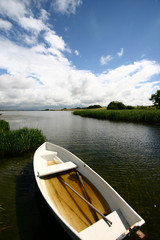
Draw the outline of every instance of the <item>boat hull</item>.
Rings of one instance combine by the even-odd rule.
[[[110,239],[122,239],[129,233],[129,229],[143,225],[144,221],[106,181],[102,178],[86,164],[81,160],[73,154],[67,150],[59,146],[46,142],[37,149],[34,156],[34,163],[33,161],[35,177],[39,188],[43,196],[54,214],[56,218],[62,226],[73,239],[94,239],[94,230],[97,235],[100,228],[103,235],[99,238],[102,240],[107,238],[106,234],[110,234]],[[58,155],[54,158],[59,160],[63,163],[70,161],[76,165],[77,169],[72,171],[72,175],[77,171],[82,175],[84,180],[88,178],[89,182],[89,186],[94,186],[95,189],[97,189],[97,195],[102,197],[106,202],[109,206],[109,210],[105,213],[112,218],[118,223],[119,219],[123,218],[126,222],[126,227],[123,223],[123,227],[119,227],[120,229],[116,236],[111,232],[114,231],[113,226],[110,228],[104,225],[104,220],[99,217],[98,221],[92,222],[88,227],[86,218],[83,222],[85,221],[86,227],[75,227],[74,222],[79,221],[74,218],[73,225],[69,218],[65,217],[66,213],[61,211],[64,203],[58,206],[58,199],[59,198],[55,199],[55,194],[52,193],[52,191],[58,192],[59,191],[68,193],[71,197],[75,194],[65,187],[55,178],[52,175],[42,178],[38,176],[39,169],[45,168],[46,163],[52,162],[52,152]],[[65,172],[60,175],[70,184],[74,182],[71,175],[67,179],[66,175],[70,173]],[[79,201],[77,196],[73,201],[73,203],[67,208],[69,208]],[[59,202],[63,202],[67,195],[64,195]],[[89,220],[92,219],[93,211],[90,215]],[[79,184],[75,182],[73,185],[75,189],[75,186]],[[49,190],[52,184],[54,190]],[[87,187],[87,191],[91,188],[86,185],[86,180],[85,184]],[[106,212],[102,207],[101,212]],[[96,203],[99,209],[100,204]],[[117,230],[117,227],[114,222],[114,226]],[[80,216],[81,220],[84,216]],[[69,216],[70,218],[71,214],[70,212]],[[83,205],[86,209],[88,208]],[[57,187],[55,190],[55,185]],[[82,205],[82,201],[80,204]]]

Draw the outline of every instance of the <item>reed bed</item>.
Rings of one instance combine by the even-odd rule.
[[[151,110],[139,110],[135,109],[133,110],[78,110],[73,112],[74,115],[79,115],[83,117],[88,117],[106,120],[116,121],[120,121],[141,123],[158,124],[160,123],[160,110],[153,109]]]
[[[10,129],[9,124],[8,122],[4,120],[0,120],[0,132],[4,131],[8,131]]]
[[[45,141],[45,138],[41,131],[39,129],[35,129],[23,128],[18,130],[14,130],[10,131],[9,128],[7,130],[7,124],[1,122],[5,120],[0,120],[0,156],[4,157],[7,156],[16,156],[21,155],[26,152],[33,151],[40,145]]]

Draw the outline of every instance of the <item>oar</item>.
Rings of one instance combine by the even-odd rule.
[[[87,204],[99,214],[105,221],[109,226],[109,228],[112,224],[112,222],[105,217],[107,216],[104,215],[96,208],[89,202],[76,191],[67,183],[60,177],[58,177],[59,180],[68,187],[78,196]]]
[[[78,177],[78,178],[82,185],[85,193],[89,202],[91,203],[90,198],[84,184],[82,177],[78,171],[76,173]]]
[[[88,193],[84,184],[83,179],[81,175],[77,170],[76,172],[77,176],[81,184],[82,184],[85,195],[86,201],[87,199],[89,203],[90,202],[92,204],[91,200]],[[98,221],[98,217],[96,213],[96,211],[95,211],[90,207],[94,218],[95,218],[96,221]]]

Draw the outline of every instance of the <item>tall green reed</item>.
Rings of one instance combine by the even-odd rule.
[[[83,117],[89,117],[93,118],[110,120],[115,121],[135,122],[152,123],[160,123],[160,110],[139,110],[135,109],[133,110],[78,110],[73,112],[73,114],[82,116]]]
[[[12,156],[21,155],[26,152],[33,151],[46,140],[42,132],[38,129],[34,129],[24,128],[17,130],[13,130],[11,131],[6,128],[0,127],[0,156]]]

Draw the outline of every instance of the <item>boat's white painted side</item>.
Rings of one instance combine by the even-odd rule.
[[[39,147],[35,153],[34,158],[34,171],[36,180],[39,188],[43,196],[48,204],[52,210],[57,219],[68,232],[72,238],[77,239],[85,239],[87,237],[83,238],[83,234],[81,234],[74,230],[62,217],[57,210],[50,198],[48,194],[46,189],[44,180],[38,177],[37,172],[41,169],[45,167],[47,158],[45,154],[50,153],[54,155],[54,159],[57,159],[57,161],[67,162],[70,161],[78,166],[77,170],[89,179],[101,193],[108,203],[110,207],[112,212],[113,212],[119,209],[124,217],[128,223],[130,227],[142,226],[145,222],[126,202],[110,185],[85,163],[73,154],[67,150],[59,146],[46,142]],[[129,231],[124,231],[119,237],[118,239],[123,239]],[[88,239],[90,239],[89,234]]]
[[[39,169],[45,168],[46,166],[46,160],[45,160],[40,156],[44,156],[48,146],[52,144],[46,142],[40,146],[36,151],[34,155],[34,159],[33,163],[34,173],[36,180],[38,186],[40,190],[42,195],[46,201],[55,217],[57,220],[68,234],[74,239],[79,239],[77,231],[73,230],[75,229],[71,227],[59,213],[51,200],[46,188],[45,183],[45,181],[38,176]],[[61,159],[57,157],[56,157],[53,159],[57,158],[58,161],[61,161]],[[54,151],[52,148],[51,152]],[[53,154],[56,155],[58,154]],[[53,146],[55,146],[54,144]]]

